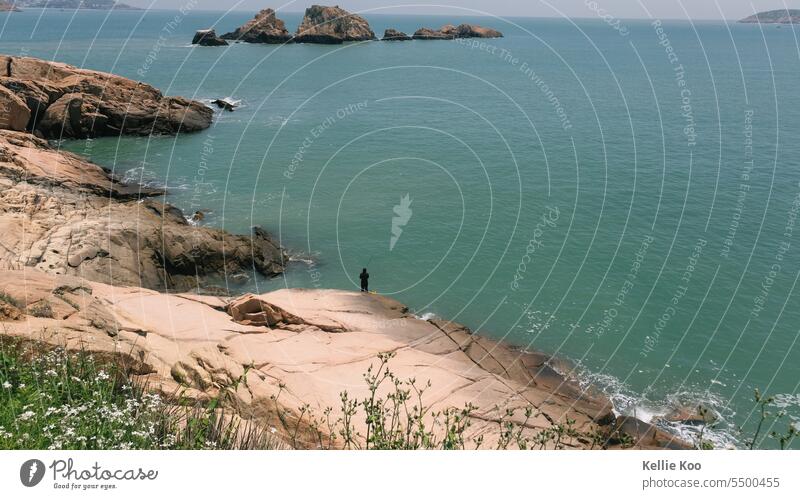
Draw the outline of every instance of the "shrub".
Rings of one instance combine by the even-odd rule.
[[[0,337],[0,449],[273,449],[278,443],[270,433],[255,425],[228,414],[218,408],[219,397],[206,404],[183,405],[168,402],[158,395],[147,391],[143,383],[131,382],[127,374],[113,363],[99,361],[87,352],[69,353],[60,348],[45,348],[39,344]]]

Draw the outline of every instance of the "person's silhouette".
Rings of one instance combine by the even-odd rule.
[[[369,287],[368,283],[369,279],[369,275],[366,268],[363,268],[361,273],[359,277],[360,277],[361,291],[363,292],[367,292],[369,291]]]

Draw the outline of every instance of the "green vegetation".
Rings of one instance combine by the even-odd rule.
[[[478,408],[469,403],[462,409],[454,408],[434,411],[423,403],[423,394],[431,386],[429,382],[421,385],[414,379],[401,380],[390,371],[388,364],[394,353],[379,354],[377,368],[371,366],[363,376],[369,390],[364,400],[353,400],[346,391],[341,393],[341,417],[332,420],[333,408],[327,408],[320,417],[316,416],[308,405],[302,407],[299,415],[294,415],[282,408],[278,402],[284,387],[273,399],[278,417],[291,446],[295,448],[315,447],[322,449],[342,448],[346,449],[443,450],[486,447],[483,436],[468,439],[467,432]],[[541,414],[533,407],[505,410],[495,423],[499,425],[499,439],[491,446],[496,449],[558,449],[573,448],[592,443],[600,449],[616,442],[610,436],[600,433],[584,434],[574,429],[575,421],[567,417],[563,423],[552,422],[547,428],[536,430],[529,423]],[[356,429],[354,423],[357,418],[364,418],[366,429],[363,434]],[[514,419],[519,410],[522,417]]]
[[[754,393],[754,398],[759,416],[752,438],[746,440],[746,445],[748,449],[756,449],[762,446],[766,437],[761,437],[765,423],[772,422],[770,426],[771,428],[786,416],[786,412],[781,410],[774,413],[769,410],[770,406],[774,403],[774,397],[762,395],[757,388]],[[781,450],[788,448],[791,443],[798,434],[798,427],[793,423],[789,423],[786,432],[770,431],[768,437],[776,441]]]
[[[219,390],[219,395],[204,403],[189,402],[178,394],[165,398],[153,393],[112,360],[102,360],[86,352],[70,353],[60,348],[47,348],[38,343],[0,336],[0,449],[273,449],[284,444],[272,435],[278,430],[242,420],[222,409],[240,384],[245,382],[247,372],[236,382]],[[505,410],[495,421],[499,428],[495,439],[487,444],[482,436],[468,437],[478,408],[470,404],[460,409],[452,408],[436,411],[423,403],[423,396],[431,383],[419,384],[415,379],[401,380],[388,368],[393,354],[380,354],[378,366],[371,366],[363,376],[369,390],[364,400],[352,399],[347,392],[341,392],[341,415],[334,419],[331,407],[317,417],[308,405],[301,407],[298,414],[282,407],[279,402],[284,386],[272,400],[284,440],[292,448],[347,449],[442,449],[487,448],[503,449],[628,448],[634,446],[633,438],[619,430],[598,428],[588,433],[578,432],[572,419],[551,423],[543,429],[530,424],[541,415],[534,407]],[[769,409],[774,400],[755,391],[755,399],[760,416],[745,446],[751,449],[760,448],[769,437],[782,449],[788,448],[799,432],[791,423],[786,432],[764,431],[770,421],[776,422],[786,415],[782,410],[774,414]],[[695,449],[711,449],[714,445],[704,437],[706,430],[715,428],[716,420],[709,410],[701,406],[697,409],[704,421],[695,440]],[[366,422],[364,433],[356,429],[354,421]]]
[[[278,444],[272,434],[258,427],[226,414],[219,408],[220,404],[236,386],[220,390],[220,396],[205,404],[186,405],[179,395],[173,403],[147,391],[143,384],[130,381],[130,377],[112,362],[103,362],[86,352],[68,353],[59,348],[49,349],[37,343],[0,337],[0,449],[272,449]]]

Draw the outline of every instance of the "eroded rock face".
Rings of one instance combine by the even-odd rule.
[[[199,102],[179,97],[166,97],[150,85],[107,73],[81,69],[65,64],[24,57],[0,56],[0,68],[5,69],[0,81],[3,88],[12,92],[26,105],[29,114],[24,129],[38,132],[47,139],[99,137],[97,136],[168,134],[201,130],[210,127],[214,111]],[[22,121],[22,113],[15,125]]]
[[[412,39],[410,36],[403,32],[395,29],[390,28],[385,30],[382,40],[387,41],[406,41]]]
[[[467,24],[463,24],[456,26],[449,24],[443,26],[438,30],[427,28],[421,28],[414,33],[413,39],[426,40],[450,40],[458,38],[494,38],[503,37],[502,33],[496,30],[476,25]]]
[[[304,17],[295,36],[295,42],[304,43],[339,44],[345,42],[375,40],[376,36],[365,19],[358,15],[352,14],[338,7],[333,7],[314,5],[306,9]]]
[[[0,131],[0,231],[3,235],[3,243],[0,247],[0,269],[34,268],[53,275],[79,276],[95,281],[118,285],[132,285],[163,290],[185,290],[195,288],[211,280],[218,281],[235,274],[247,275],[257,272],[267,277],[283,272],[284,253],[265,231],[256,228],[251,235],[232,235],[219,230],[190,224],[179,210],[161,201],[147,198],[164,192],[119,184],[101,168],[76,156],[53,149],[44,141],[22,132]]]
[[[221,38],[225,40],[233,40],[254,43],[279,44],[289,42],[292,37],[286,28],[284,21],[280,20],[273,9],[268,8],[260,11],[254,18],[232,32],[223,34]]]
[[[207,29],[203,30],[198,30],[193,37],[192,44],[203,46],[226,46],[229,44],[225,40],[217,36],[214,29]]]
[[[24,100],[10,90],[3,86],[0,86],[0,128],[9,130],[20,131],[24,130],[30,120],[31,112]]]

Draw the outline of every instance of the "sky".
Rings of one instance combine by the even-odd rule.
[[[330,0],[331,5],[337,4],[348,11],[355,12],[401,14],[446,14],[542,17],[596,17],[598,10],[603,14],[622,19],[637,18],[685,19],[739,19],[760,11],[788,8],[800,8],[800,0],[404,0]],[[296,12],[302,11],[311,4],[321,0],[122,0],[126,4],[145,8],[176,9],[186,5],[196,4],[196,9],[207,10],[233,10],[255,11],[268,7],[281,11]]]

